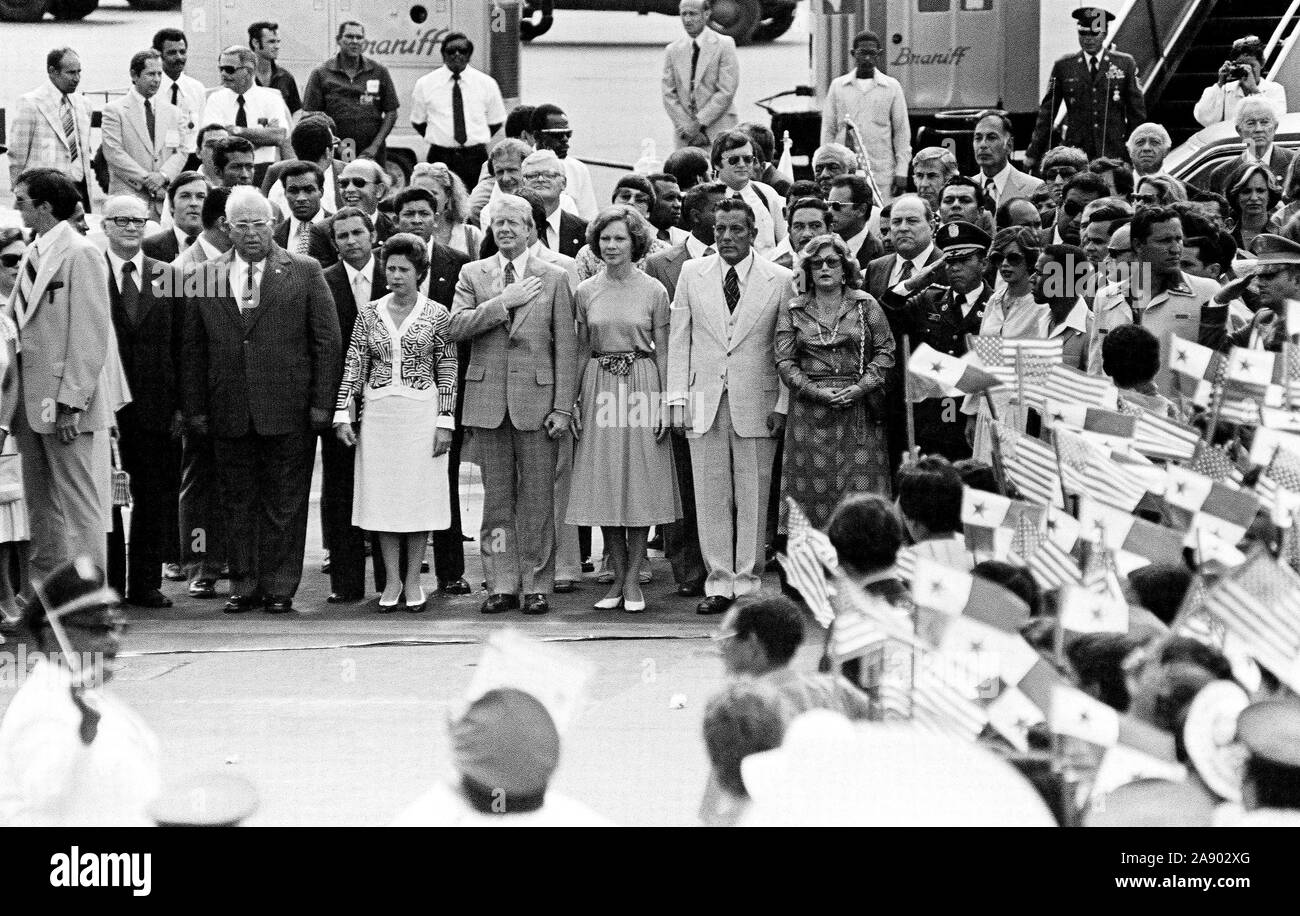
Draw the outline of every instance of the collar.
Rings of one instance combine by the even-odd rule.
[[[127,92],[128,97],[132,97],[136,101],[141,104],[150,100],[145,98],[142,94],[138,92],[136,88],[133,85]]]
[[[188,233],[173,224],[172,228],[174,236],[176,237],[179,249],[183,251],[186,245],[186,241],[188,237]],[[196,238],[201,237],[201,230]]]
[[[1050,310],[1046,313],[1045,320],[1047,329],[1047,337],[1060,336],[1067,330],[1073,330],[1087,334],[1089,311],[1083,299],[1079,298],[1061,323],[1051,327],[1051,314]]]
[[[708,245],[698,238],[693,233],[689,233],[686,237],[684,242],[687,253],[690,258],[698,258],[705,257],[707,249],[714,246]]]
[[[883,74],[877,67],[871,76],[864,78],[857,75],[856,69],[849,75],[852,80],[859,82],[869,82],[878,85],[885,85],[885,81],[881,78]]]
[[[982,171],[977,175],[976,181],[982,186],[991,177],[995,185],[1000,194],[1003,189],[1012,172],[1012,165],[1009,159],[999,172],[992,176],[985,176]]]
[[[547,223],[554,233],[558,244],[560,237],[560,229],[562,217],[564,211],[561,207],[557,206],[554,212],[547,217]]]
[[[508,261],[504,254],[498,251],[496,257],[498,267],[503,273],[507,263],[513,263],[515,268],[516,280],[522,279],[525,275],[529,256],[529,252],[526,248],[524,252],[512,261]]]
[[[329,68],[343,73],[347,72],[343,64],[341,51],[326,63]],[[364,72],[373,67],[373,63],[363,55],[359,55],[360,63],[359,72]]]
[[[1243,151],[1243,161],[1250,163],[1259,163],[1268,167],[1274,151],[1275,143],[1270,143],[1263,156],[1256,158],[1250,153],[1249,148]]]
[[[975,308],[984,292],[987,287],[985,283],[964,294],[964,301],[962,305],[963,316],[968,316],[971,311]]]
[[[915,271],[919,271],[925,268],[936,249],[932,240],[924,250],[923,250],[915,257],[910,259]]]
[[[849,250],[856,258],[867,239],[870,234],[870,226],[868,222],[859,233],[852,237],[844,240]]]
[[[120,283],[123,266],[127,260],[120,258],[111,248],[107,250],[108,259],[114,273],[114,278]],[[134,265],[137,278],[137,286],[143,288],[143,253],[140,249],[129,261]]]
[[[755,262],[755,255],[753,247],[742,261],[734,265],[728,265],[719,255],[719,265],[724,279],[729,269],[734,268],[739,281],[743,286],[746,282]]]
[[[68,232],[75,232],[67,221],[61,221],[43,234],[36,237],[34,244],[39,255],[43,255],[59,240]]]
[[[359,270],[355,269],[345,261],[342,261],[348,281],[350,287],[354,285],[358,276],[364,277],[368,283],[372,283],[374,274],[375,260],[373,254],[365,266]]]

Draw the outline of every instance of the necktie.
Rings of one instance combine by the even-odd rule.
[[[28,246],[25,254],[26,260],[24,269],[19,278],[18,289],[18,294],[15,304],[15,312],[19,329],[25,326],[31,302],[31,295],[39,270],[39,256],[36,245],[32,244]]]
[[[182,250],[187,249],[194,244],[198,237],[197,234],[187,234],[183,245]]]
[[[303,222],[298,224],[298,230],[295,236],[294,245],[294,250],[296,253],[306,255],[309,248],[309,228],[310,224]]]
[[[508,286],[514,283],[516,279],[516,274],[513,262],[507,260],[503,273],[503,286]]]
[[[234,125],[241,127],[248,127],[247,114],[245,108],[245,99],[242,94],[237,96],[237,101],[238,107]]]
[[[245,291],[240,303],[241,313],[247,322],[252,312],[257,306],[257,273],[259,268],[259,264],[249,264]]]
[[[452,94],[453,126],[453,135],[457,144],[462,146],[466,144],[468,138],[465,120],[464,102],[460,82],[460,74],[455,72],[452,76],[453,81]]]
[[[549,223],[544,225],[542,232],[539,234],[539,239],[544,247],[554,250],[555,247],[552,243],[550,238],[553,230]]]
[[[690,88],[692,96],[694,91],[696,79],[697,67],[700,54],[700,47],[698,42],[692,40],[692,50],[690,76]]]
[[[74,113],[68,96],[64,93],[61,104],[61,114],[62,126],[69,148],[71,161],[75,162],[79,155],[79,148]]]
[[[912,277],[914,270],[914,266],[911,260],[904,260],[901,269],[899,277],[899,282],[901,283],[906,281]]]
[[[1090,80],[1095,80],[1098,70],[1098,62],[1096,57],[1089,57]]]
[[[173,83],[171,87],[171,96],[170,101],[173,106],[178,106],[179,98],[179,88],[178,83]]]
[[[147,129],[151,144],[156,143],[155,130],[156,126],[155,115],[150,100],[146,99],[144,102],[145,120]]]
[[[357,305],[365,304],[370,301],[370,286],[368,278],[362,273],[357,273],[353,283],[354,300]]]
[[[738,276],[734,267],[729,268],[725,279],[723,288],[727,306],[729,312],[733,314],[739,302],[740,296],[740,288]]]
[[[135,278],[135,264],[129,261],[122,264],[120,291],[120,298],[128,319],[132,325],[137,324],[140,294],[139,287]]]
[[[987,202],[991,205],[990,209],[995,209],[998,201],[998,194],[996,184],[993,178],[989,177],[985,180],[984,192]]]

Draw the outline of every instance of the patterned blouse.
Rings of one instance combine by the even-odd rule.
[[[446,338],[451,314],[440,304],[422,295],[400,327],[394,325],[388,309],[392,294],[359,308],[348,351],[335,411],[343,412],[353,405],[360,420],[363,388],[370,398],[393,395],[422,399],[431,396],[435,384],[440,415],[454,414],[457,385],[457,347]],[[394,352],[400,350],[400,360],[395,365]]]
[[[825,316],[825,324],[817,314],[813,296],[800,296],[782,304],[778,311],[775,335],[775,354],[778,372],[794,396],[806,385],[820,377],[853,378],[867,393],[883,386],[895,360],[895,342],[884,313],[874,298],[864,292],[850,289],[845,291],[840,307],[834,316]],[[865,352],[863,348],[864,333],[866,338]]]

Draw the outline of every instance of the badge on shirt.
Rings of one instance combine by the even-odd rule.
[[[169,147],[179,147],[180,143],[180,137],[179,130],[175,129],[170,129],[165,132],[164,139],[164,146]]]
[[[366,81],[366,85],[365,90],[367,94],[376,95],[380,92],[380,79],[371,79]]]
[[[1174,317],[1176,321],[1177,320],[1190,320],[1192,316],[1188,313],[1175,313]]]

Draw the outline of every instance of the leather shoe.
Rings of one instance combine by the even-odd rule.
[[[293,610],[292,598],[283,596],[268,596],[265,601],[264,605],[264,609],[267,613],[278,614],[287,613]]]
[[[676,594],[681,597],[702,597],[704,594],[704,587],[702,583],[686,583],[679,585],[676,589]]]
[[[492,594],[481,605],[480,612],[486,614],[496,614],[519,609],[519,596],[512,594]]]
[[[545,594],[537,593],[524,596],[523,613],[529,615],[540,615],[548,613],[550,609]]]
[[[459,595],[470,594],[472,590],[470,585],[462,578],[452,580],[440,580],[438,588],[441,593],[448,594]]]
[[[223,609],[225,613],[244,613],[252,611],[262,603],[261,599],[255,596],[249,595],[232,595],[226,603]]]
[[[208,599],[217,597],[215,580],[199,579],[190,583],[188,590],[189,597],[200,599]]]
[[[172,600],[164,595],[158,589],[153,589],[138,595],[128,595],[125,602],[131,605],[144,608],[165,608],[174,606]]]
[[[163,568],[162,575],[165,580],[172,581],[184,581],[188,578],[182,567],[176,563],[164,563]]]
[[[577,587],[577,583],[572,580],[563,579],[556,580],[553,586],[553,591],[556,593],[567,594],[575,591]]]
[[[346,603],[353,603],[362,599],[363,595],[359,594],[350,594],[333,592],[327,598],[327,603],[333,604]]]
[[[716,595],[706,597],[697,607],[696,614],[707,615],[714,615],[724,613],[731,605],[734,599],[726,596],[721,596]]]

